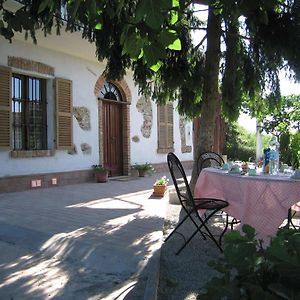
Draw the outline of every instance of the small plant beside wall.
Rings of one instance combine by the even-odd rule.
[[[234,231],[227,233],[224,237],[224,257],[208,264],[223,275],[212,279],[206,286],[206,292],[198,296],[197,299],[206,300],[228,299],[232,300],[249,299],[288,299],[293,300],[300,299],[300,288],[299,284],[300,264],[300,230],[289,229],[285,228],[278,230],[276,237],[272,238],[271,244],[264,249],[260,242],[255,239],[255,229],[248,225],[243,225],[244,236],[238,231]]]
[[[151,164],[150,164],[146,162],[145,164],[138,164],[136,163],[133,167],[134,169],[138,171],[139,178],[140,177],[144,177],[146,173],[151,172],[155,171],[154,170],[154,169]]]
[[[154,189],[153,195],[156,196],[163,197],[167,190],[168,182],[169,181],[166,176],[164,176],[156,180],[153,186],[153,191]]]
[[[108,177],[109,169],[103,166],[104,165],[99,165],[95,164],[97,165],[92,165],[92,167],[96,181],[101,183],[106,182],[108,181]]]

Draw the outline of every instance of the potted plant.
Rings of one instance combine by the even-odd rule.
[[[150,164],[146,162],[145,164],[135,164],[133,168],[137,170],[138,172],[139,177],[144,177],[146,173],[154,170],[151,164]]]
[[[109,169],[103,166],[104,165],[99,165],[95,164],[97,165],[92,165],[93,170],[94,174],[95,177],[97,182],[106,182],[108,181],[108,177]]]
[[[162,176],[162,177],[156,180],[153,186],[153,191],[154,189],[153,195],[156,196],[163,197],[165,193],[167,190],[168,181],[169,181],[166,176]]]

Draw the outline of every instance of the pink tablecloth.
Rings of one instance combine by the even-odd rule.
[[[278,228],[287,217],[287,213],[289,208],[300,200],[300,180],[294,180],[287,176],[281,176],[259,175],[258,176],[234,175],[222,170],[211,168],[205,168],[200,174],[195,187],[194,197],[209,197],[222,199],[229,202],[229,206],[224,211],[238,219],[244,224],[248,224],[254,227],[256,230],[258,238],[263,239],[267,242],[271,236],[275,235]]]

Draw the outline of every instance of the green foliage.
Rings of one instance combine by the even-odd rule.
[[[137,163],[132,167],[135,169],[139,171],[143,171],[147,172],[149,171],[153,171],[154,169],[151,164],[150,164],[146,162],[145,164],[137,164]]]
[[[300,118],[300,95],[291,95],[289,96],[281,97],[280,100],[275,107],[273,107],[272,113],[261,119],[262,127],[265,132],[273,134],[279,138],[280,148],[280,161],[289,165],[293,166],[294,168],[298,168],[300,163],[299,156],[300,142],[299,138]]]
[[[226,48],[224,56],[225,58],[222,86],[224,112],[232,119],[236,119],[242,102],[246,102],[251,111],[257,115],[263,115],[267,111],[261,110],[261,106],[265,106],[268,111],[272,111],[277,104],[280,98],[280,94],[278,73],[280,68],[287,61],[290,68],[294,70],[299,76],[300,66],[300,55],[294,53],[293,48],[299,41],[300,36],[296,33],[300,30],[299,26],[300,12],[298,1],[278,1],[274,0],[266,1],[217,1],[225,23],[225,38]],[[237,23],[240,16],[244,17],[245,22]],[[258,95],[265,95],[264,99]]]
[[[0,34],[11,41],[16,32],[25,32],[26,38],[29,34],[36,43],[36,31],[42,30],[46,36],[55,28],[58,35],[62,29],[70,32],[80,31],[83,38],[95,44],[98,61],[106,61],[106,68],[103,74],[107,80],[117,80],[122,78],[130,68],[133,72],[133,77],[141,92],[161,103],[177,100],[179,113],[194,117],[202,114],[203,120],[207,114],[206,108],[215,109],[214,104],[219,96],[217,92],[219,81],[217,69],[221,70],[222,110],[231,121],[237,118],[240,107],[247,107],[253,115],[261,118],[270,111],[276,111],[280,98],[278,73],[281,68],[288,66],[300,79],[300,51],[295,51],[300,43],[300,5],[298,0],[255,0],[251,1],[215,0],[209,2],[210,16],[217,16],[218,22],[201,22],[193,13],[193,1],[183,0],[121,0],[117,1],[97,0],[63,0],[59,1],[47,0],[32,1],[24,0],[14,12],[7,9],[4,0],[0,0]],[[194,47],[190,32],[195,28],[205,29],[206,25],[211,27],[207,31],[207,39],[212,50],[205,53],[200,44]],[[210,134],[201,131],[203,147],[210,147],[214,129],[211,125]],[[254,154],[251,146],[240,148],[241,159],[246,159]],[[219,61],[219,54],[222,59],[220,68],[211,68],[211,60]],[[244,142],[231,141],[232,145],[239,145]],[[226,47],[219,47],[224,39]],[[214,53],[208,60],[208,53]],[[62,5],[67,13],[62,12]],[[266,95],[263,99],[260,95]]]
[[[156,180],[154,184],[154,185],[165,186],[168,184],[169,180],[166,176],[162,176],[162,177]]]
[[[247,130],[240,126],[235,123],[231,123],[226,125],[225,146],[223,152],[227,154],[229,160],[237,160],[248,161],[251,156],[252,160],[256,155],[256,134],[248,132]]]
[[[146,70],[143,64],[140,60],[134,62],[134,80],[138,83],[141,90],[149,95],[155,100],[164,103],[168,102],[169,100],[178,99],[178,108],[180,113],[185,113],[192,117],[195,116],[199,116],[201,105],[201,97],[203,86],[204,68],[205,62],[203,53],[197,49],[193,49],[191,37],[186,28],[178,25],[178,32],[181,42],[181,51],[175,51],[167,50],[167,55],[165,59],[161,61],[159,72],[151,72],[150,70]]]
[[[63,29],[70,31],[81,31],[82,37],[95,44],[97,59],[108,61],[104,74],[108,80],[122,78],[128,69],[133,69],[135,80],[143,93],[149,94],[156,100],[164,103],[168,100],[179,99],[178,111],[193,117],[200,114],[204,82],[210,76],[209,72],[204,72],[205,54],[199,47],[192,44],[190,33],[192,28],[204,27],[205,23],[198,20],[193,14],[190,1],[168,0],[155,1],[151,0],[108,1],[104,0],[95,1],[67,0],[56,1],[50,0],[33,1],[23,0],[15,13],[6,9],[5,0],[0,0],[0,34],[9,40],[13,38],[16,32],[25,32],[26,38],[29,34],[36,43],[35,31],[42,29],[47,36],[55,26],[57,35]],[[225,28],[223,34],[226,47],[222,55],[224,59],[221,68],[223,76],[222,83],[223,100],[222,105],[224,113],[231,119],[236,119],[242,103],[246,102],[259,115],[262,111],[259,106],[266,100],[269,108],[274,107],[279,99],[278,71],[286,62],[300,79],[300,52],[295,51],[300,41],[300,6],[298,1],[261,1],[248,1],[216,0],[211,2],[211,9],[222,18]],[[264,91],[268,96],[264,99],[257,97]],[[62,12],[61,5],[65,8],[67,14]],[[217,82],[218,78],[212,80]]]
[[[280,149],[280,162],[291,166],[291,162],[290,147],[290,139],[291,137],[289,133],[285,133],[281,135],[279,139]]]
[[[92,165],[92,168],[95,173],[105,173],[109,172],[110,169],[100,164],[94,164],[96,165]]]
[[[293,166],[294,169],[296,169],[300,167],[300,131],[299,131],[296,133],[291,135],[290,150],[290,155],[291,161],[290,165]]]
[[[231,231],[224,236],[224,257],[208,264],[222,274],[221,277],[213,278],[206,286],[206,291],[197,297],[202,300],[227,299],[235,300],[242,299],[299,299],[300,295],[299,281],[300,263],[300,231],[289,229],[279,229],[276,236],[272,240],[269,246],[263,248],[260,241],[255,238],[255,231],[250,225],[243,225],[243,235],[238,231]]]
[[[241,87],[243,75],[240,65],[241,65],[240,59],[241,57],[241,48],[240,39],[238,33],[239,28],[239,24],[237,19],[229,19],[226,23],[226,39],[225,68],[222,83],[222,99],[223,109],[226,113],[227,117],[228,115],[230,119],[237,119],[242,98],[241,95]]]
[[[271,141],[273,138],[273,136],[272,135],[268,135],[262,134],[262,147],[264,148],[268,148],[270,145]]]
[[[268,133],[272,133],[273,135],[278,136],[289,133],[293,130],[299,130],[300,126],[300,95],[291,95],[287,96],[281,97],[277,104],[273,109],[272,112],[265,117],[261,120],[263,129]]]

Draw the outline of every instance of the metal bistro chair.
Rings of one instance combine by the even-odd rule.
[[[219,199],[205,198],[193,198],[186,176],[184,169],[179,159],[174,153],[170,152],[167,156],[168,165],[173,182],[180,202],[186,214],[186,215],[177,225],[165,240],[165,242],[171,237],[186,220],[190,220],[194,225],[196,229],[194,231],[181,247],[175,254],[178,255],[199,231],[202,236],[204,240],[207,236],[214,242],[221,252],[223,252],[221,245],[221,239],[227,228],[228,225],[227,222],[225,228],[220,237],[218,242],[209,229],[207,223],[212,216],[217,212],[222,209],[228,206],[228,202]],[[198,212],[199,209],[210,210],[210,212],[203,219]]]
[[[197,161],[197,174],[199,175],[201,171],[205,168],[210,167],[221,167],[224,163],[222,156],[215,152],[211,151],[207,151],[200,154]],[[241,222],[240,221],[233,217],[229,217],[227,213],[226,214],[226,229],[230,223],[230,227],[232,231],[233,230],[233,226],[238,224]],[[231,218],[231,220],[228,219]]]
[[[197,170],[198,176],[202,170],[203,169],[208,167],[221,166],[224,164],[224,160],[223,159],[218,153],[210,151],[211,152],[204,152],[199,155],[197,162]]]

